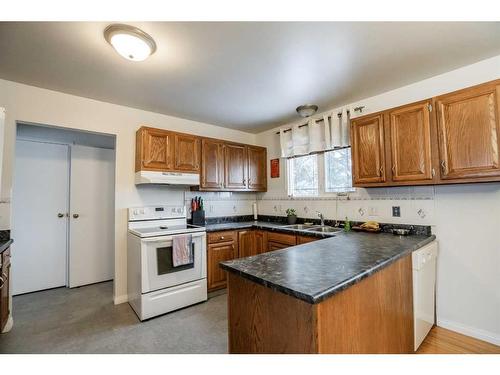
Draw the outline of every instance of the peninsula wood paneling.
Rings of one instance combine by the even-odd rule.
[[[413,353],[413,308],[411,255],[408,255],[347,289],[317,304],[311,304],[228,272],[228,313],[229,349],[230,353],[336,353],[340,354],[355,353]]]
[[[317,305],[318,309],[318,345],[320,353],[362,353],[366,354],[379,353],[413,353],[413,304],[412,269],[411,254],[382,270]]]
[[[272,290],[228,272],[228,311],[229,353],[317,353],[315,333],[316,320],[314,306],[300,300]]]

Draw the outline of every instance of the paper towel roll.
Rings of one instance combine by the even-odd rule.
[[[255,201],[252,206],[253,216],[254,216],[254,220],[257,220],[258,219],[257,204]]]

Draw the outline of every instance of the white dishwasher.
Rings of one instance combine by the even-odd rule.
[[[413,283],[414,334],[414,349],[416,351],[431,329],[435,322],[435,297],[436,275],[436,264],[438,249],[437,240],[412,253]]]

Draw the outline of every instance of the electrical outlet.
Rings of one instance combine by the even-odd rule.
[[[395,217],[400,217],[401,215],[400,206],[392,206],[392,216]]]
[[[378,216],[378,212],[377,207],[369,207],[369,216]]]

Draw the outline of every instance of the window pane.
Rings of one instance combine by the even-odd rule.
[[[314,196],[318,195],[318,191],[317,154],[288,159],[288,172],[289,170],[288,181],[289,195],[296,196]]]
[[[343,192],[354,191],[352,184],[351,155],[351,148],[345,148],[343,149],[330,151],[325,153],[325,192]]]

